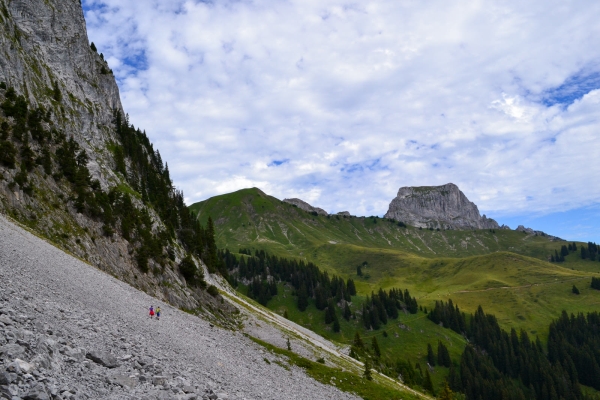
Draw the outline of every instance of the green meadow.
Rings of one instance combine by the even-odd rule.
[[[253,188],[215,197],[190,206],[204,225],[210,216],[215,224],[217,245],[235,253],[241,248],[266,251],[274,255],[311,261],[330,274],[355,280],[358,293],[352,300],[352,311],[360,310],[364,297],[374,291],[393,288],[408,289],[422,307],[429,309],[438,301],[452,299],[464,312],[472,313],[481,305],[486,313],[495,314],[504,329],[522,329],[545,342],[549,323],[564,310],[570,313],[587,312],[600,309],[600,291],[590,289],[591,276],[600,276],[600,261],[581,260],[579,252],[571,252],[562,263],[549,263],[550,256],[568,242],[553,240],[549,237],[502,229],[490,230],[433,230],[402,226],[396,221],[373,217],[316,216]],[[426,366],[426,347],[428,342],[435,348],[439,339],[447,345],[453,361],[458,362],[465,345],[463,337],[428,320],[422,311],[415,315],[403,314],[377,331],[365,331],[358,320],[347,321],[339,317],[341,329],[337,334],[323,321],[323,312],[316,309],[312,300],[304,313],[298,310],[291,288],[280,285],[279,294],[269,302],[268,307],[279,314],[287,312],[288,318],[338,343],[350,344],[357,330],[367,344],[375,335],[386,357],[409,360]],[[437,367],[431,376],[438,390],[447,374],[447,369]],[[572,293],[573,284],[580,290],[579,296]],[[357,275],[357,266],[361,266],[362,276]]]

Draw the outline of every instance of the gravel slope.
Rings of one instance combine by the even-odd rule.
[[[221,398],[226,399],[352,399],[356,397],[317,382],[295,367],[285,369],[276,363],[278,358],[238,333],[210,327],[208,322],[175,309],[66,254],[0,216],[0,360],[3,364],[0,379],[0,398],[24,398],[165,399]],[[151,304],[162,308],[163,314],[160,321],[148,319],[147,310]]]

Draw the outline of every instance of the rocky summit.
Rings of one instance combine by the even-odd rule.
[[[385,216],[417,227],[440,229],[496,229],[500,228],[496,221],[480,215],[477,206],[466,197],[453,182],[439,186],[403,187],[399,189],[397,197],[393,199]]]
[[[291,198],[289,199],[284,199],[283,201],[290,204],[294,205],[299,208],[305,211],[309,212],[313,212],[319,215],[327,216],[328,214],[326,211],[321,208],[315,207],[300,199],[296,198]]]

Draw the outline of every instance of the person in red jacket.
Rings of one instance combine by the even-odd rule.
[[[149,309],[149,315],[151,319],[153,318],[155,314],[153,306],[151,305]]]

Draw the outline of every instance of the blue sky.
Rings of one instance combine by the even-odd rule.
[[[596,227],[600,197],[598,144],[600,137],[600,6],[597,1],[509,1],[404,2],[375,0],[364,4],[332,0],[234,1],[151,0],[142,2],[110,0],[83,0],[90,40],[103,52],[118,80],[123,103],[132,123],[144,129],[169,165],[175,184],[183,190],[189,203],[254,185],[277,198],[298,197],[331,212],[347,210],[356,215],[383,215],[399,187],[455,183],[486,215],[514,228],[521,224],[572,240],[600,241],[600,228]]]

